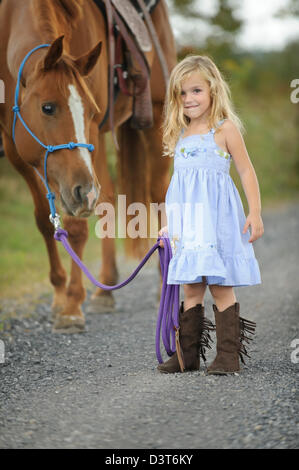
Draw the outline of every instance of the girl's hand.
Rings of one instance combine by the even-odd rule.
[[[249,240],[251,243],[255,241],[262,236],[264,232],[264,228],[262,219],[260,214],[258,213],[249,213],[246,220],[243,230],[243,235],[247,230],[250,225],[251,227],[251,236]]]
[[[160,238],[163,234],[163,233],[168,234],[168,226],[166,226],[162,228],[161,229],[158,234]],[[163,240],[160,240],[159,245],[160,247],[164,248],[164,245]]]

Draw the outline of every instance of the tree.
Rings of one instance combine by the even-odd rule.
[[[218,5],[216,13],[212,16],[207,14],[203,11],[198,10],[199,0],[169,0],[169,3],[173,6],[174,11],[188,19],[200,19],[209,25],[210,33],[206,39],[206,44],[209,49],[217,49],[218,47],[223,48],[226,50],[235,48],[235,43],[236,37],[243,25],[242,20],[235,17],[234,10],[234,2],[231,0],[218,0]]]
[[[287,6],[285,6],[278,11],[275,16],[279,18],[284,18],[289,16],[294,17],[298,16],[299,18],[299,0],[289,0],[289,2]]]

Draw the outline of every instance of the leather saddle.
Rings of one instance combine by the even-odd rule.
[[[103,126],[109,117],[110,125],[116,147],[118,147],[114,132],[113,117],[113,104],[120,92],[133,97],[133,103],[132,116],[130,119],[130,124],[132,128],[141,129],[152,127],[153,123],[153,116],[150,86],[150,71],[145,54],[152,49],[152,41],[148,29],[144,21],[145,19],[148,26],[148,17],[160,0],[94,0],[104,16],[106,21],[109,47],[109,104],[103,120],[100,124],[100,128]]]

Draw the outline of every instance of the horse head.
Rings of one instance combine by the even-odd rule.
[[[71,142],[85,144],[89,143],[92,136],[92,126],[96,126],[94,116],[100,111],[88,87],[86,78],[90,73],[96,64],[101,52],[101,42],[86,54],[78,58],[74,58],[63,52],[63,36],[59,36],[37,60],[34,67],[27,66],[21,80],[22,88],[20,98],[20,112],[25,122],[38,139],[46,145],[54,146]],[[71,150],[67,148],[57,150],[49,155],[47,162],[47,176],[50,187],[59,195],[62,206],[66,213],[74,216],[85,217],[90,215],[98,198],[100,187],[94,171],[91,155],[87,148],[76,147]],[[34,140],[18,120],[15,131],[15,141],[20,157],[28,163],[32,165],[43,175],[45,149]]]

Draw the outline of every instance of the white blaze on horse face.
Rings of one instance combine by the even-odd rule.
[[[77,90],[75,86],[70,84],[68,86],[70,93],[68,103],[71,113],[74,125],[75,132],[76,138],[76,142],[81,143],[86,143],[85,133],[84,114],[84,109],[81,97]],[[92,167],[91,158],[88,149],[79,147],[80,155],[87,167],[92,176]]]

